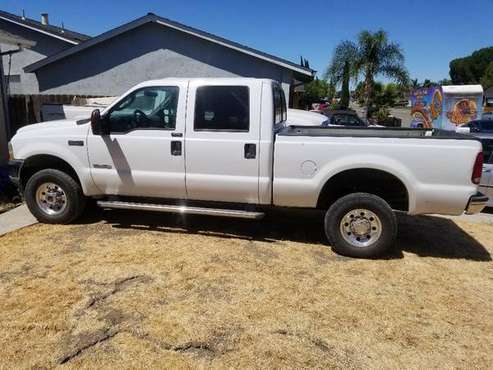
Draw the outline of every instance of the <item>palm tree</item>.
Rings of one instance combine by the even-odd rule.
[[[408,73],[404,65],[404,56],[400,46],[396,43],[389,41],[387,33],[383,29],[373,33],[369,31],[362,31],[358,36],[358,55],[355,64],[355,69],[362,73],[364,77],[366,105],[367,117],[373,102],[373,89],[375,77],[381,75],[392,80],[394,80],[404,85],[408,83]]]
[[[340,107],[347,109],[349,106],[350,93],[349,89],[350,79],[357,77],[358,72],[355,68],[356,66],[355,62],[358,56],[358,48],[352,41],[343,41],[335,48],[332,60],[326,72],[325,78],[331,81],[332,84],[337,85],[342,84],[341,91],[341,96]]]
[[[375,77],[380,75],[392,80],[396,81],[403,85],[407,85],[409,80],[407,71],[404,65],[404,56],[400,46],[396,43],[389,41],[387,33],[383,29],[373,33],[369,31],[364,31],[360,32],[357,38],[357,43],[346,41],[341,42],[336,48],[326,73],[326,79],[330,79],[335,84],[342,84],[342,93],[340,107],[347,108],[349,104],[349,83],[351,78],[357,81],[359,76],[363,74],[364,80],[364,101],[366,108],[366,114],[369,115],[374,99],[374,91]]]

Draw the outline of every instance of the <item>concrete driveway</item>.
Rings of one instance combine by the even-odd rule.
[[[32,215],[25,204],[22,205],[0,215],[0,236],[4,235],[8,233],[22,228],[28,226],[35,224],[38,221]]]

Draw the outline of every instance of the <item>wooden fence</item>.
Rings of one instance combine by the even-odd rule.
[[[41,108],[43,104],[83,104],[85,99],[95,97],[97,96],[65,95],[10,95],[8,100],[10,123],[10,132],[12,136],[18,129],[26,125],[42,121]]]

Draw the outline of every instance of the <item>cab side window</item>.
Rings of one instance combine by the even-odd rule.
[[[250,120],[249,88],[246,86],[202,86],[197,89],[196,94],[194,128],[195,131],[219,131],[242,132],[248,132]]]
[[[179,91],[179,87],[174,86],[168,87],[148,87],[137,90],[131,93],[113,108],[106,117],[112,133],[123,133],[138,129],[161,129],[174,130],[176,123],[176,115]]]

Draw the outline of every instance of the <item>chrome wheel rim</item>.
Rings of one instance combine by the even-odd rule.
[[[382,233],[382,224],[378,216],[372,211],[365,209],[355,209],[350,211],[341,219],[340,226],[340,231],[345,241],[346,241],[353,246],[361,248],[367,247],[377,241],[380,237]]]
[[[36,202],[40,210],[49,215],[57,215],[62,213],[65,209],[67,205],[67,198],[66,193],[58,184],[52,183],[44,183],[39,186],[36,192]]]

